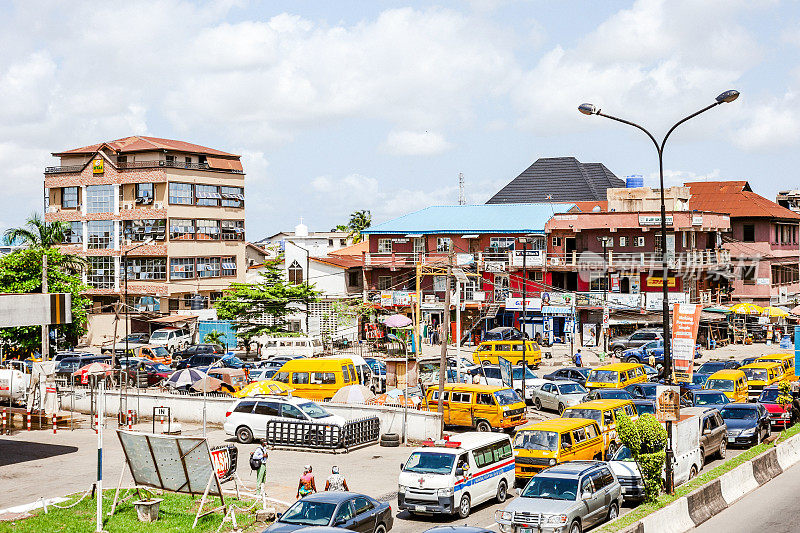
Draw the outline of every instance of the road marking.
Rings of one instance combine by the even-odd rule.
[[[499,525],[497,522],[494,522],[486,526],[483,527],[486,529],[492,529]]]

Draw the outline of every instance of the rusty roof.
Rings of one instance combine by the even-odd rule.
[[[93,154],[104,146],[115,152],[122,153],[145,152],[159,150],[165,150],[189,153],[195,153],[225,157],[239,158],[239,155],[228,153],[188,142],[154,137],[136,135],[114,140],[54,153],[52,156]]]
[[[692,210],[728,213],[733,217],[762,218],[778,218],[800,220],[800,215],[784,207],[753,192],[747,181],[702,181],[698,182],[688,182],[683,185],[690,188],[691,196],[689,205]]]

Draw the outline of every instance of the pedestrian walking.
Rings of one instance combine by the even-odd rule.
[[[578,349],[575,355],[575,365],[578,367],[582,367],[582,356],[581,351],[582,350]]]
[[[333,466],[331,475],[327,478],[325,487],[325,491],[349,491],[349,489],[346,480],[339,470],[338,466]]]
[[[251,467],[256,466],[257,478],[257,490],[259,494],[266,494],[266,489],[265,485],[266,479],[266,465],[268,457],[267,441],[263,439],[259,441],[259,446],[252,452],[250,460],[251,464]]]
[[[651,367],[655,368],[656,361],[655,356],[651,350],[648,359],[648,363]]]
[[[305,465],[303,474],[300,478],[296,497],[299,499],[317,491],[311,465]]]

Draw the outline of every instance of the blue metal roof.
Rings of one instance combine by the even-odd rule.
[[[493,204],[432,206],[368,228],[361,232],[365,234],[421,234],[518,233],[543,233],[545,224],[554,214],[567,212],[575,204],[529,203],[527,204]]]

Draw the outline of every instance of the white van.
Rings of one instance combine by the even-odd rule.
[[[268,359],[274,356],[281,355],[297,355],[307,357],[312,357],[323,353],[323,346],[321,340],[317,338],[305,337],[274,337],[263,336],[253,339],[261,345],[260,355],[262,359]]]
[[[514,482],[514,459],[510,435],[487,432],[466,432],[455,436],[448,441],[427,442],[423,447],[414,449],[406,463],[401,465],[398,492],[398,508],[414,514],[456,514],[465,519],[473,506],[494,498],[499,503],[504,502]]]

